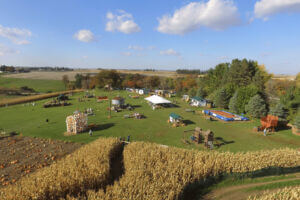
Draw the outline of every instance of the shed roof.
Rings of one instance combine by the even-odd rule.
[[[175,119],[182,119],[182,117],[175,113],[170,113],[170,115],[169,116]]]
[[[190,99],[193,99],[199,101],[205,101],[205,99],[201,97],[195,96]]]

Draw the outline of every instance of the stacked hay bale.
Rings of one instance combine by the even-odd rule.
[[[74,112],[74,114],[66,118],[67,132],[68,133],[71,135],[74,135],[83,132],[87,129],[88,125],[88,118],[86,114],[82,113],[77,111],[78,112]]]

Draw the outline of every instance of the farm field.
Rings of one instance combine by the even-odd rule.
[[[229,151],[233,152],[246,151],[255,151],[265,149],[270,149],[287,147],[294,148],[299,148],[300,144],[300,138],[292,134],[290,130],[284,130],[271,134],[266,137],[261,133],[256,133],[252,131],[253,127],[259,125],[259,121],[241,122],[234,122],[228,123],[217,121],[210,121],[206,119],[200,114],[194,114],[189,112],[185,112],[185,108],[192,108],[186,103],[176,98],[170,99],[177,102],[178,107],[161,109],[153,111],[143,98],[135,99],[129,98],[130,93],[123,91],[106,92],[99,90],[90,91],[97,96],[105,96],[114,97],[118,95],[126,98],[126,103],[129,103],[135,107],[135,111],[123,111],[118,113],[112,112],[112,118],[108,119],[109,112],[107,109],[110,104],[106,101],[101,103],[97,103],[95,98],[91,98],[84,102],[78,102],[78,98],[83,96],[85,93],[78,93],[71,97],[71,106],[48,108],[43,108],[42,105],[52,99],[37,101],[35,106],[28,104],[23,104],[0,108],[0,127],[6,131],[15,131],[21,133],[25,136],[45,138],[84,143],[88,143],[100,137],[126,137],[130,134],[132,141],[144,141],[190,149],[204,149],[202,145],[184,144],[182,141],[184,131],[193,129],[198,126],[205,130],[209,129],[213,131],[215,136],[222,145],[215,150],[220,151]],[[89,124],[94,124],[98,127],[93,131],[93,136],[89,136],[88,132],[73,136],[63,136],[66,129],[66,117],[78,109],[82,111],[87,108],[92,108],[96,116],[89,116]],[[168,117],[171,112],[177,113],[182,116],[187,124],[186,127],[173,128],[167,123]],[[145,115],[147,119],[124,119],[124,115],[128,114],[138,112]],[[190,131],[186,136],[186,140],[193,134]],[[201,111],[198,107],[196,110]],[[49,120],[48,124],[45,119]]]
[[[36,92],[45,93],[51,91],[53,92],[65,90],[65,87],[60,78],[60,81],[56,80],[39,80],[35,79],[15,78],[10,78],[2,76],[0,78],[0,87],[5,88],[19,88],[23,86],[28,86],[26,87],[33,88]]]
[[[43,80],[61,80],[64,75],[68,76],[70,80],[75,80],[75,76],[77,73],[80,74],[95,74],[100,72],[102,70],[92,69],[81,69],[83,70],[78,70],[62,72],[41,72],[35,71],[27,73],[23,73],[13,74],[2,75],[3,77],[12,78],[28,79]],[[178,74],[174,71],[153,71],[133,70],[117,70],[117,72],[125,74],[139,74],[147,76],[152,76],[169,77],[174,78],[187,76],[183,74]]]
[[[61,141],[28,137],[18,136],[14,136],[10,137],[0,137],[0,147],[1,145],[0,154],[0,188],[12,183],[13,183],[22,177],[48,165],[52,164],[56,160],[58,160],[68,154],[73,152],[76,149],[83,145],[79,143],[68,143]]]

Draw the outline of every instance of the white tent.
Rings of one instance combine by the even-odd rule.
[[[161,104],[169,104],[172,102],[168,100],[157,95],[153,95],[144,99],[154,105]]]

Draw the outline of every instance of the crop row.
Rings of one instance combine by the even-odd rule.
[[[272,167],[280,167],[287,168],[300,166],[300,155],[297,150],[287,149],[241,153],[233,153],[227,152],[223,153],[185,150],[176,148],[165,147],[153,144],[139,142],[130,144],[124,149],[124,159],[125,173],[121,179],[113,185],[107,187],[105,193],[104,190],[95,191],[89,191],[87,198],[89,200],[112,199],[125,200],[136,200],[149,199],[153,200],[166,199],[182,199],[184,195],[186,199],[189,199],[188,194],[184,192],[188,185],[191,187],[191,183],[198,181],[203,181],[207,178],[216,176],[221,174],[242,173],[256,172],[260,170]]]
[[[31,200],[35,199],[42,200],[47,200],[63,198],[67,196],[76,196],[85,193],[87,190],[92,189],[96,190],[100,188],[104,188],[111,180],[110,171],[110,161],[116,152],[120,150],[121,146],[120,142],[114,138],[108,139],[99,139],[89,144],[82,147],[71,154],[47,167],[44,168],[28,176],[21,179],[14,184],[1,189],[0,192],[0,199],[11,200]]]
[[[78,89],[79,90],[73,90],[57,92],[49,93],[45,94],[41,94],[37,95],[24,97],[11,99],[5,100],[0,102],[0,107],[2,107],[8,105],[12,105],[24,103],[40,100],[54,97],[59,96],[61,94],[66,94],[79,92],[83,91]]]

